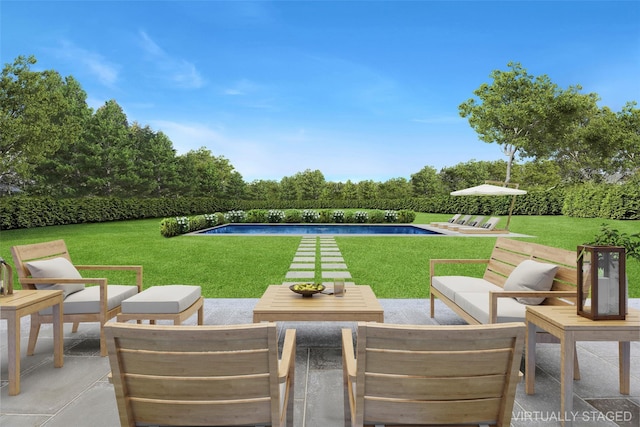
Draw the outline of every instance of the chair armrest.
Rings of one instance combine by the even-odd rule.
[[[282,357],[279,365],[278,374],[279,382],[284,383],[288,377],[291,369],[291,363],[295,363],[295,337],[296,333],[295,329],[287,329],[285,333],[284,343],[283,344]]]
[[[343,358],[343,366],[347,374],[352,381],[355,381],[356,377],[356,373],[357,363],[354,352],[352,331],[349,329],[342,329],[342,336]]]
[[[136,285],[138,288],[138,292],[141,292],[143,287],[143,266],[139,265],[73,265],[79,270],[91,270],[114,271],[132,271],[136,273]]]
[[[102,286],[106,286],[108,279],[106,278],[19,278],[19,282],[22,284],[53,284],[51,283],[60,284],[70,284],[77,283],[84,284],[88,283],[97,284]]]
[[[485,263],[483,264],[488,264],[490,260],[488,259],[430,259],[430,282],[431,284],[431,279],[435,274],[435,268],[436,264],[480,264]]]
[[[490,301],[489,308],[489,317],[490,323],[497,323],[497,306],[498,298],[534,297],[543,297],[547,298],[552,297],[577,297],[577,291],[504,291],[490,291],[489,294]]]

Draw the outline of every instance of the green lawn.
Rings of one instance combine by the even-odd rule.
[[[0,256],[11,261],[10,246],[64,238],[75,264],[138,264],[144,266],[144,286],[171,284],[196,284],[202,286],[204,297],[259,297],[268,285],[283,282],[300,240],[299,236],[286,237],[256,236],[181,236],[168,239],[159,235],[159,219],[75,225],[4,231],[0,232]],[[336,240],[356,284],[370,284],[379,298],[426,298],[428,294],[428,266],[430,258],[488,258],[496,237],[430,237],[420,236],[390,237],[337,236]],[[632,233],[640,229],[640,221],[617,221],[597,219],[581,219],[558,216],[512,217],[510,229],[514,232],[535,236],[532,241],[543,244],[573,250],[580,244],[590,241],[604,222],[623,232]],[[631,297],[640,298],[640,261],[629,260],[627,270]],[[463,269],[451,270],[441,269],[442,273],[481,274],[482,267],[466,265]],[[415,223],[448,220],[448,215],[418,214]],[[110,282],[133,283],[133,276],[109,276]]]

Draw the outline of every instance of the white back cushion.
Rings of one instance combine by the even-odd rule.
[[[530,260],[523,261],[514,269],[505,282],[504,287],[504,291],[550,291],[558,266],[553,264],[542,263]],[[517,298],[518,302],[530,305],[537,305],[543,302],[545,298]]]
[[[27,268],[33,278],[55,278],[78,279],[82,277],[76,268],[66,258],[59,257],[38,261],[34,261],[25,263]],[[64,294],[64,298],[73,293],[84,290],[85,284],[81,283],[75,284],[61,284],[52,283],[48,284],[36,284],[36,289],[62,290]]]

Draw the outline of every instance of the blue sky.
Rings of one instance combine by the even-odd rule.
[[[640,99],[640,2],[632,1],[237,1],[0,1],[0,59],[4,65],[19,55],[36,55],[36,69],[53,69],[76,78],[88,94],[88,102],[93,109],[114,98],[131,120],[167,133],[179,154],[202,147],[228,159],[245,180],[280,179],[308,169],[322,171],[328,181],[408,179],[426,165],[439,169],[471,160],[505,160],[497,145],[480,142],[466,120],[458,116],[458,108],[497,69],[506,70],[508,61],[518,61],[532,75],[547,75],[562,88],[578,84],[601,97],[600,105],[619,111],[626,102]]]

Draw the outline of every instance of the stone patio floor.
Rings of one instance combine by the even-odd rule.
[[[72,426],[113,427],[119,424],[113,388],[106,379],[109,369],[108,359],[99,356],[98,324],[81,324],[78,333],[71,333],[71,325],[65,325],[65,351],[64,368],[53,368],[51,325],[42,326],[35,356],[25,356],[30,319],[22,318],[21,395],[8,397],[6,322],[0,322],[0,425],[15,427],[30,426],[65,427]],[[295,328],[297,332],[297,349],[294,418],[296,427],[330,427],[343,425],[343,406],[340,328],[355,328],[355,323],[322,322],[311,324],[303,322],[281,322],[279,329]],[[574,426],[614,426],[637,427],[640,423],[640,343],[634,341],[631,346],[631,394],[626,396],[619,394],[617,344],[613,342],[579,342],[578,350],[582,379],[574,384],[574,410],[581,414]],[[536,395],[525,395],[523,381],[518,386],[512,422],[512,426],[559,426],[560,376],[560,361],[559,346],[554,344],[537,344]],[[382,299],[386,323],[417,324],[465,324],[458,316],[441,303],[437,302],[435,319],[430,318],[428,299]],[[256,299],[205,299],[205,324],[227,324],[250,323]],[[640,300],[630,300],[630,306],[640,309]],[[185,323],[195,325],[195,315]]]

